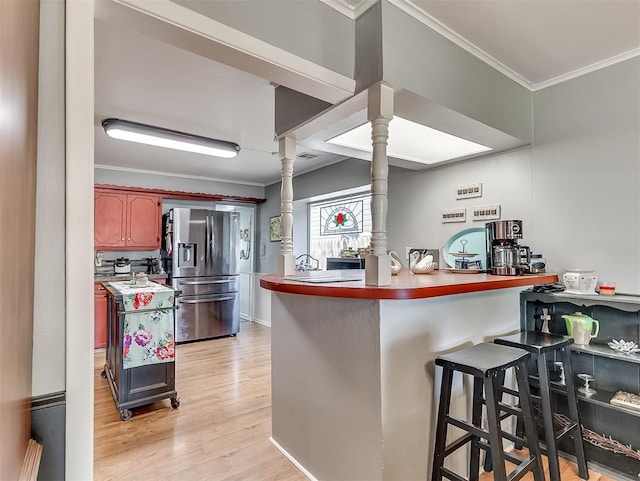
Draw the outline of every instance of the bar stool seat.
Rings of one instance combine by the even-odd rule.
[[[527,472],[533,472],[535,481],[544,481],[536,430],[533,419],[526,365],[531,354],[521,349],[487,343],[481,343],[466,349],[439,356],[434,362],[443,369],[431,481],[440,481],[444,478],[457,481],[467,481],[463,477],[444,466],[445,458],[458,449],[470,443],[469,481],[479,480],[480,460],[480,449],[490,451],[493,461],[495,481],[520,480]],[[450,415],[450,407],[453,376],[455,370],[473,376],[473,403],[471,424]],[[503,433],[500,423],[501,415],[503,411],[522,418],[527,439],[517,439],[529,447],[529,457],[521,459],[503,451],[502,443]],[[502,391],[502,387],[497,380],[504,379],[505,371],[512,368],[515,370],[521,402],[519,407],[507,405],[499,401],[498,396]],[[447,446],[446,440],[449,424],[467,432]],[[486,404],[487,430],[482,429],[482,404]],[[505,460],[515,464],[516,468],[507,476]]]
[[[522,349],[537,356],[537,373],[539,381],[540,396],[533,396],[532,401],[540,403],[544,428],[546,445],[546,453],[548,457],[550,480],[555,481],[560,481],[560,475],[558,451],[558,441],[569,434],[573,433],[576,460],[578,466],[579,476],[583,479],[589,478],[583,443],[582,430],[577,407],[577,397],[571,368],[570,351],[570,346],[574,341],[572,337],[562,335],[548,334],[536,331],[523,331],[514,335],[496,338],[494,342],[499,345]],[[551,405],[551,385],[547,365],[550,356],[555,356],[556,354],[560,356],[563,368],[569,412],[571,423],[556,433],[553,424],[553,413]]]

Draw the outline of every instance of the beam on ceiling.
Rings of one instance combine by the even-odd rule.
[[[266,79],[276,84],[281,85],[332,104],[340,102],[353,95],[355,88],[355,80],[302,58],[189,9],[167,0],[96,0],[95,15],[98,19],[140,32],[202,56]]]

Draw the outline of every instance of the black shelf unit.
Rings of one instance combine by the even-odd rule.
[[[101,373],[101,377],[107,380],[113,397],[116,409],[120,412],[120,419],[125,421],[131,418],[133,408],[149,404],[169,398],[172,408],[177,409],[180,403],[175,386],[175,362],[166,362],[141,366],[125,369],[122,362],[124,322],[125,318],[125,309],[122,295],[108,283],[104,283],[107,294],[107,322],[106,331],[107,339],[105,368]],[[175,331],[175,298],[179,296],[180,291],[174,291],[174,307],[167,307],[162,309],[172,311]]]
[[[635,451],[640,450],[640,432],[637,428],[640,423],[640,411],[609,403],[617,390],[640,394],[640,354],[624,354],[609,348],[608,341],[622,339],[640,344],[640,296],[620,294],[613,296],[591,295],[579,295],[560,293],[537,293],[530,289],[521,292],[521,328],[525,330],[542,330],[542,309],[547,308],[550,315],[549,328],[552,333],[567,335],[566,327],[561,315],[580,312],[600,321],[600,331],[597,337],[592,339],[590,345],[572,345],[572,369],[574,377],[579,373],[591,374],[595,379],[594,388],[597,393],[588,396],[578,392],[578,405],[583,428],[594,435],[615,440]],[[588,460],[598,469],[610,473],[617,479],[638,479],[640,475],[640,454],[631,456],[598,447],[586,440],[585,445]],[[566,389],[563,384],[552,382],[553,401],[557,412],[566,414]],[[571,442],[561,442],[560,449],[571,456],[573,452]],[[581,387],[583,382],[575,377],[576,386]]]

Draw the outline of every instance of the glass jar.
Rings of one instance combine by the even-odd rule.
[[[546,262],[541,254],[530,254],[529,269],[530,273],[544,273],[546,269]]]

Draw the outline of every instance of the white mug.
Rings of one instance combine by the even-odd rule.
[[[589,270],[572,270],[563,274],[563,282],[567,290],[584,294],[595,294],[595,289],[597,285],[597,277],[593,271]]]
[[[580,292],[587,293],[594,293],[597,283],[597,276],[594,274],[581,274],[579,282],[579,288]]]

